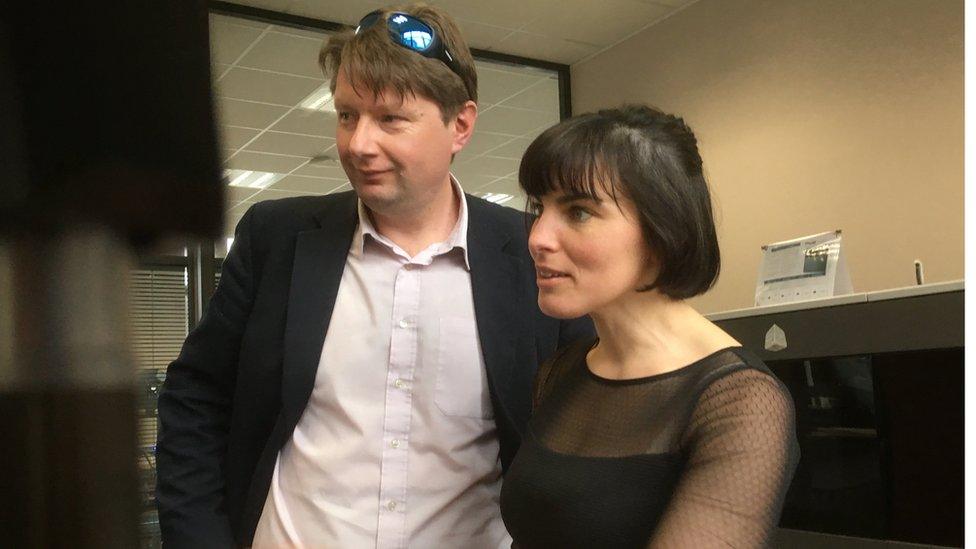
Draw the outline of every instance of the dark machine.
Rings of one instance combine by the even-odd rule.
[[[740,314],[715,315],[717,324],[760,355],[788,387],[794,399],[801,459],[784,505],[779,547],[874,547],[896,547],[903,543],[963,547],[964,290],[959,282],[903,290],[863,294],[856,302],[830,306],[830,300],[799,310],[758,309]],[[787,348],[775,353],[764,349],[764,335],[775,324],[786,333]]]
[[[126,321],[126,275],[134,254],[164,237],[214,237],[220,229],[222,192],[210,84],[207,3],[200,0],[165,2],[137,0],[123,2],[19,3],[0,14],[0,362],[0,460],[6,473],[0,477],[0,544],[6,547],[130,548],[139,546],[140,476],[135,421],[144,400],[129,352]]]

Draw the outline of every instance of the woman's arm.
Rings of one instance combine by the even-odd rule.
[[[751,548],[766,546],[778,521],[783,501],[798,460],[798,445],[796,441],[794,411],[791,396],[776,379],[758,370],[749,369],[736,371],[713,382],[700,397],[692,416],[683,447],[687,449],[687,463],[666,511],[650,543],[651,548],[694,547],[698,548],[719,547]]]

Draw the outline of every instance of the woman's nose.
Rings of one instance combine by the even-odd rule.
[[[528,241],[529,251],[533,258],[537,260],[541,256],[547,253],[550,253],[557,249],[557,244],[555,230],[548,216],[544,212],[535,219],[531,226]]]

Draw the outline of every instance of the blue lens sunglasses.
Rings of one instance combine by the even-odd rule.
[[[456,61],[432,27],[420,19],[402,12],[391,12],[386,19],[387,28],[391,38],[398,44],[420,54],[424,57],[441,60],[456,74],[460,77],[460,70]],[[361,19],[355,33],[357,34],[371,27],[381,19],[383,14],[382,10],[377,10],[368,14]]]

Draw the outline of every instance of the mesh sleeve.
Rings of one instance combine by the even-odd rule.
[[[793,404],[790,395],[774,378],[758,370],[746,369],[728,374],[711,383],[697,402],[685,437],[687,464],[650,544],[652,548],[766,547],[779,518],[784,497],[798,460]]]

